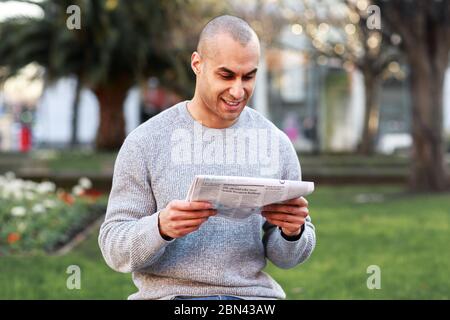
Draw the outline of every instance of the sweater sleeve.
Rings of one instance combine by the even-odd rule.
[[[167,245],[171,242],[162,238],[159,232],[158,221],[159,212],[156,212],[156,203],[151,188],[149,171],[144,157],[139,145],[127,137],[119,152],[115,163],[112,187],[109,198],[105,220],[101,226],[98,242],[106,263],[113,269],[120,272],[132,272],[147,267],[156,261],[164,252]]]
[[[280,228],[266,221],[263,226],[264,235],[263,241],[266,257],[278,267],[286,269],[295,267],[297,265],[306,261],[314,250],[316,241],[315,228],[311,221],[310,215],[305,220],[304,228],[300,238],[296,240],[288,240],[283,237]],[[301,167],[295,150],[292,144],[284,134],[282,141],[280,157],[283,157],[283,164],[281,178],[287,180],[301,180]]]

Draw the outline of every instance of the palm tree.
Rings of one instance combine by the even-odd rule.
[[[177,28],[186,30],[186,25],[180,25],[182,8],[189,5],[188,1],[177,0],[173,1],[153,0],[131,1],[107,0],[50,0],[36,2],[22,1],[32,3],[42,8],[43,17],[15,17],[0,23],[0,81],[15,74],[21,68],[31,62],[36,62],[46,69],[46,76],[50,81],[69,76],[75,76],[82,86],[92,89],[99,101],[100,113],[100,123],[97,134],[96,145],[98,149],[118,149],[125,138],[125,124],[123,110],[123,104],[129,89],[135,84],[151,75],[160,77],[163,83],[172,85],[175,90],[182,93],[187,93],[186,86],[179,83],[193,83],[181,58],[182,49],[176,46],[173,40],[173,31]],[[71,5],[77,5],[81,10],[81,28],[70,30],[67,26],[68,15],[65,10]]]

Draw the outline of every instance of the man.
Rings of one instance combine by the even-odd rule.
[[[196,52],[192,54],[191,65],[196,77],[196,87],[193,99],[179,103],[144,123],[128,135],[117,157],[106,217],[100,231],[99,242],[104,258],[110,267],[120,272],[132,272],[134,282],[139,290],[128,299],[284,299],[285,294],[281,287],[267,274],[262,271],[268,259],[281,268],[291,268],[305,261],[311,254],[315,246],[315,232],[308,213],[308,202],[303,198],[293,199],[281,204],[274,204],[264,207],[260,213],[238,221],[225,218],[208,203],[183,201],[195,175],[204,174],[273,178],[291,180],[301,180],[300,165],[292,145],[286,135],[258,113],[246,105],[253,92],[259,57],[259,41],[257,35],[245,21],[231,16],[220,16],[210,21],[202,31]]]

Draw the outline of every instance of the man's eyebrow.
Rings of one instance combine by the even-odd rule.
[[[225,72],[233,75],[236,73],[231,70],[225,67],[220,67],[218,70],[218,72]],[[248,76],[253,74],[257,72],[257,68],[254,69],[246,74],[244,75],[247,76]]]
[[[255,74],[257,72],[257,68],[254,69],[245,75],[245,76],[249,76]]]
[[[216,71],[221,72],[223,72],[233,74],[235,74],[233,71],[225,67],[221,67]]]

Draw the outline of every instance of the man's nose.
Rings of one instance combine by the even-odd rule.
[[[245,92],[244,87],[243,89],[242,81],[238,80],[234,82],[232,87],[231,87],[229,92],[232,97],[236,100],[240,100],[244,98]]]

